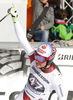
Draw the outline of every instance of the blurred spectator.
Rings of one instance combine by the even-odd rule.
[[[49,29],[53,26],[54,22],[54,11],[53,7],[49,5],[48,0],[32,0],[33,6],[33,24],[35,22],[42,12],[44,8],[44,7],[48,7],[48,10],[46,14],[42,20],[39,24],[37,28],[35,30],[34,35],[34,39],[35,41],[44,42],[48,42],[49,33]]]
[[[71,40],[73,38],[73,34],[71,30],[71,29],[73,26],[67,24],[65,21],[67,17],[67,13],[66,10],[62,9],[60,9],[56,11],[56,13],[55,17],[56,15],[55,24],[52,28],[51,31],[53,34],[53,36],[51,33],[52,39],[66,40]]]

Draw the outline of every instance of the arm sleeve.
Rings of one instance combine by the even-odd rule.
[[[59,76],[58,75],[54,81],[54,88],[58,96],[58,100],[67,100],[67,94],[68,92],[66,87],[65,86],[65,85],[63,81],[63,77]]]
[[[27,55],[31,56],[29,55],[33,54],[34,50],[35,50],[28,41],[26,37],[26,32],[25,34],[19,22],[17,21],[18,22],[14,23],[14,27],[16,35],[19,41]]]
[[[66,33],[62,34],[62,36],[64,39],[65,40],[71,40],[71,39],[73,36],[73,34],[69,32],[67,35],[67,33],[65,34]]]
[[[63,27],[65,26],[60,25],[58,26],[62,26],[58,28],[59,36],[61,38],[64,40],[70,40],[73,36],[73,34],[69,32],[68,34],[66,28]]]

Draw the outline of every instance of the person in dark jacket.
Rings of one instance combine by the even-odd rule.
[[[55,21],[55,25],[52,27],[51,32],[53,33],[54,39],[67,40],[71,40],[73,38],[73,34],[71,30],[71,28],[72,28],[70,24],[68,27],[68,25],[65,21],[67,17],[67,14],[66,10],[62,9],[60,9],[56,11],[56,13],[55,17],[56,17]]]

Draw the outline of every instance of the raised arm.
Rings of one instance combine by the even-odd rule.
[[[27,55],[31,55],[34,51],[35,50],[28,41],[26,37],[26,32],[25,34],[18,20],[18,15],[16,7],[13,5],[13,7],[9,9],[8,8],[8,13],[11,15],[13,22],[16,35],[24,50],[27,54]]]

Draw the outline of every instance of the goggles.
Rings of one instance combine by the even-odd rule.
[[[47,60],[43,57],[38,55],[35,55],[35,60],[39,61],[41,63],[45,62]]]

